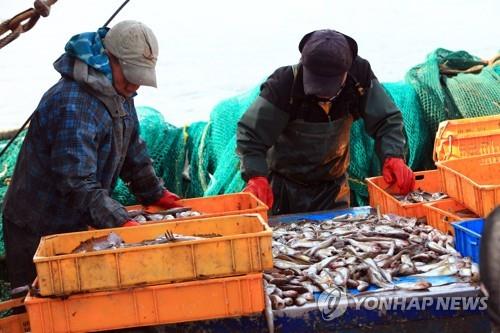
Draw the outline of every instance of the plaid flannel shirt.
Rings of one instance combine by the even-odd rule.
[[[42,98],[35,112],[19,155],[10,186],[4,200],[4,215],[7,220],[40,235],[85,230],[88,225],[98,228],[103,228],[120,226],[128,217],[126,211],[122,205],[110,197],[110,192],[113,188],[119,176],[127,183],[138,200],[146,204],[153,202],[161,196],[163,189],[161,180],[156,177],[144,143],[139,136],[137,116],[132,98],[122,98],[126,115],[120,119],[123,123],[123,151],[117,149],[116,136],[113,132],[113,120],[103,103],[71,78],[74,58],[64,55],[54,65],[63,76],[58,83],[48,90]]]

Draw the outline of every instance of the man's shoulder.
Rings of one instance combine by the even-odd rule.
[[[283,66],[278,68],[268,77],[267,81],[272,81],[272,82],[284,85],[291,85],[293,82],[294,76],[294,72],[293,67],[299,65],[286,65],[288,66]]]
[[[356,56],[350,69],[349,72],[352,75],[364,85],[369,85],[369,82],[373,76],[373,75],[369,61],[359,56]]]
[[[276,69],[267,79],[261,86],[260,96],[279,108],[284,109],[288,104],[291,91],[291,87],[293,86],[294,76],[292,66],[284,66]]]
[[[358,72],[371,70],[371,66],[368,60],[365,59],[359,56],[355,56],[357,57],[354,59],[352,67],[351,66],[351,71],[353,71]]]
[[[95,97],[86,89],[80,84],[73,80],[65,77],[61,77],[61,79],[46,92],[42,98],[42,102],[45,101],[55,105],[68,105],[77,104],[75,105],[84,104],[86,105],[91,104],[98,102],[97,98]]]
[[[294,72],[292,64],[287,66],[283,66],[276,69],[266,80],[261,87],[261,92],[264,92],[266,90],[271,90],[275,94],[277,93],[283,97],[290,92],[290,87],[292,87],[294,79]]]
[[[75,97],[80,95],[84,96],[88,94],[82,86],[78,83],[72,79],[64,76],[62,76],[58,82],[50,89],[49,88],[49,93],[52,89],[55,95],[57,94],[64,95],[70,93]]]
[[[75,115],[79,114],[79,117],[94,118],[99,113],[95,110],[100,107],[99,101],[82,87],[82,86],[73,80],[68,78],[62,77],[58,82],[46,91],[37,107],[37,112],[39,119],[45,119],[45,121],[57,120],[58,117],[71,114]],[[88,116],[84,116],[84,114],[88,114]]]

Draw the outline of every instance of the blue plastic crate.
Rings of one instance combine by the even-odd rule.
[[[479,259],[481,236],[483,231],[484,223],[485,219],[472,219],[464,221],[452,223],[455,231],[455,244],[456,248],[463,256],[467,256],[471,257],[474,262],[479,263]]]

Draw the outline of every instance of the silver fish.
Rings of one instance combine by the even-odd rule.
[[[272,310],[272,303],[269,294],[266,293],[264,298],[265,302],[265,311],[264,309],[265,316],[267,323],[268,332],[273,333],[274,333],[274,316]]]
[[[364,252],[368,252],[375,253],[380,251],[381,250],[379,245],[375,243],[372,243],[358,242],[352,239],[347,239],[347,242],[356,248],[357,248]]]
[[[300,264],[300,265],[293,262],[283,260],[279,259],[274,259],[273,262],[275,267],[282,269],[291,269],[295,271],[305,269],[309,267],[309,265]]]
[[[297,291],[293,290],[287,290],[283,292],[283,296],[286,297],[295,298],[299,295]]]
[[[427,243],[427,247],[432,250],[438,253],[443,254],[449,254],[449,251],[445,248],[437,243],[436,243],[432,241]]]
[[[284,308],[285,307],[285,303],[283,299],[280,297],[274,294],[273,294],[269,296],[271,301],[272,308],[275,309],[279,310]]]
[[[138,215],[134,217],[133,220],[135,220],[137,222],[142,223],[147,222],[146,216],[145,218],[143,215]]]
[[[432,285],[430,282],[423,280],[417,282],[413,282],[399,283],[396,285],[398,289],[408,290],[411,291],[424,290],[428,290]]]
[[[314,295],[313,297],[313,293],[307,292],[309,293],[304,293],[299,296],[301,297],[308,301],[309,302],[311,302],[315,300]]]
[[[332,236],[320,243],[318,245],[311,248],[305,252],[303,253],[309,256],[314,256],[317,251],[325,248],[330,246],[332,244],[338,239],[337,236]]]
[[[425,272],[425,273],[416,274],[415,276],[444,276],[453,275],[457,273],[458,271],[455,265],[448,263],[446,263],[433,269]]]
[[[370,283],[383,290],[424,290],[431,286],[425,281],[402,284],[399,288],[393,281],[399,276],[420,274],[424,276],[439,275],[462,271],[464,281],[470,281],[473,275],[470,260],[461,257],[453,247],[452,238],[428,225],[422,219],[402,217],[392,214],[379,214],[359,216],[345,215],[320,222],[306,220],[291,224],[286,224],[273,227],[274,250],[273,255],[275,263],[271,279],[266,274],[265,278],[278,285],[274,293],[283,299],[292,298],[295,305],[314,301],[300,296],[303,294],[330,290],[335,287],[344,292],[355,287],[362,293],[366,293]],[[287,299],[285,306],[289,306],[291,300]]]
[[[318,246],[321,242],[319,241],[314,241],[307,239],[302,239],[298,240],[294,240],[290,245],[290,247],[294,249],[301,248],[313,248]]]
[[[302,306],[308,302],[304,297],[300,296],[295,299],[295,305],[300,306]]]
[[[369,287],[369,283],[365,282],[367,281],[357,280],[358,284],[357,290],[361,292],[366,291]]]
[[[122,247],[124,242],[122,238],[118,234],[111,232],[107,235],[95,238],[93,237],[85,241],[81,242],[79,246],[74,249],[71,253],[82,253],[98,251],[115,248]]]

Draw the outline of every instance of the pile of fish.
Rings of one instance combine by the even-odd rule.
[[[361,292],[366,291],[371,284],[383,290],[425,290],[431,287],[430,283],[422,279],[414,283],[395,283],[397,277],[410,275],[419,276],[457,275],[465,281],[470,281],[478,275],[477,266],[472,265],[470,258],[463,258],[453,247],[453,237],[445,234],[414,218],[409,218],[392,215],[353,215],[347,214],[319,222],[306,220],[294,223],[280,225],[273,228],[273,256],[274,268],[264,275],[266,291],[270,299],[273,309],[281,309],[289,305],[300,305],[314,301],[313,293],[338,289],[343,292],[353,288]]]
[[[449,197],[446,193],[438,192],[433,193],[427,192],[420,189],[411,192],[406,195],[393,195],[397,200],[406,203],[417,203],[430,202],[444,199]]]
[[[173,242],[197,240],[223,236],[219,234],[204,234],[189,236],[175,234],[167,230],[165,233],[159,236],[154,239],[141,241],[142,242],[126,243],[116,232],[111,232],[107,235],[99,237],[93,237],[85,241],[81,242],[79,246],[74,249],[71,253],[83,253],[99,251],[111,249],[135,247],[142,246],[162,244]]]
[[[151,213],[141,209],[137,210],[132,210],[128,211],[129,218],[141,223],[152,221],[172,220],[177,218],[181,218],[195,216],[201,216],[201,212],[195,211],[188,207],[178,207],[176,208],[154,212],[156,213]]]

